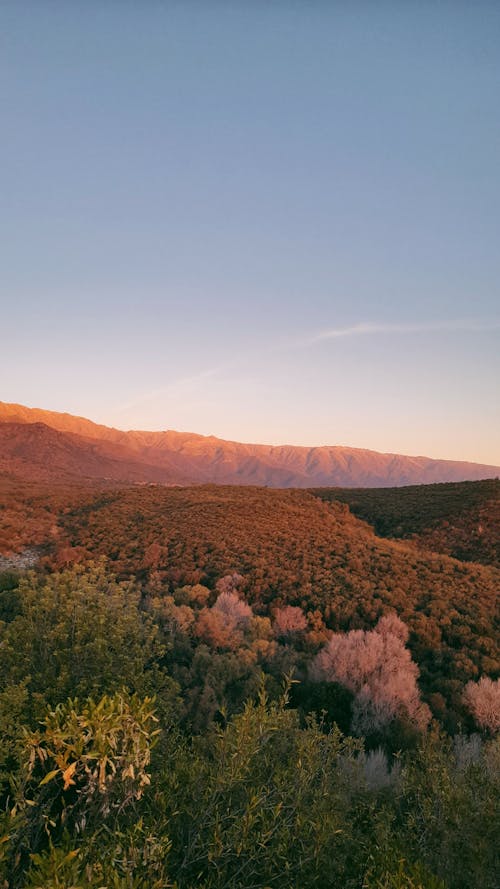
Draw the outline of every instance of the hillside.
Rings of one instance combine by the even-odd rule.
[[[491,479],[481,481],[379,489],[343,489],[335,488],[311,489],[311,493],[326,501],[334,500],[348,504],[352,513],[371,524],[378,535],[385,537],[412,540],[417,546],[446,554],[465,561],[474,561],[500,567],[500,479]]]
[[[393,608],[412,629],[411,646],[422,672],[422,685],[428,695],[441,695],[433,701],[438,708],[452,702],[464,682],[480,673],[493,674],[500,669],[496,615],[500,574],[495,568],[463,564],[446,556],[417,551],[416,547],[376,537],[371,528],[352,515],[344,504],[323,502],[305,491],[270,491],[261,488],[202,486],[187,488],[144,487],[119,490],[65,489],[38,488],[29,483],[22,489],[3,479],[3,499],[10,502],[2,539],[12,537],[17,515],[24,548],[36,542],[46,553],[46,567],[59,567],[104,556],[120,577],[135,577],[163,594],[185,584],[201,583],[212,588],[218,578],[234,570],[244,576],[244,593],[256,611],[267,615],[283,604],[300,605],[308,616],[311,638],[317,644],[327,638],[328,631],[372,626],[383,611]],[[35,535],[37,509],[45,524]],[[30,532],[22,522],[23,514],[29,516]]]
[[[140,483],[144,481],[166,483],[180,479],[179,474],[169,468],[167,460],[164,467],[151,466],[141,460],[125,446],[105,440],[89,440],[70,432],[63,433],[40,422],[30,423],[5,422],[0,424],[0,471],[29,480],[66,482],[73,481],[99,481]]]
[[[362,449],[337,446],[306,447],[245,444],[189,433],[174,432],[122,431],[95,424],[83,418],[10,404],[0,403],[0,423],[12,426],[7,441],[2,443],[0,468],[31,478],[47,479],[51,475],[74,479],[108,479],[125,482],[202,483],[258,485],[273,487],[314,487],[334,485],[344,487],[384,487],[489,478],[499,475],[500,468],[487,465],[381,453]],[[48,444],[42,460],[37,445],[30,448],[24,437],[30,435],[21,427],[42,424],[63,436],[53,442],[55,464]],[[20,463],[16,450],[15,434],[19,437]],[[64,436],[71,436],[65,446]]]

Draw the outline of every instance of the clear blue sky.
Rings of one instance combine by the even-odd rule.
[[[15,1],[0,5],[0,167],[1,399],[80,414],[123,428],[178,428],[240,440],[300,444],[339,444],[500,464],[499,356],[500,311],[500,3],[443,2],[210,2]]]

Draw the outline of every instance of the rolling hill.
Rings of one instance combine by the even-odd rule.
[[[0,403],[0,470],[35,479],[102,480],[127,483],[200,484],[206,483],[292,487],[340,486],[345,487],[385,487],[490,478],[500,475],[500,467],[470,463],[381,453],[363,449],[338,446],[305,447],[246,444],[222,440],[215,437],[169,430],[161,432],[123,431],[96,424],[84,418],[11,404]]]
[[[458,511],[457,490],[452,486],[338,492],[330,488],[327,500],[310,491],[215,485],[178,486],[87,483],[38,481],[0,472],[0,572],[37,566],[44,572],[104,558],[120,579],[137,579],[145,597],[167,597],[186,585],[201,584],[213,590],[219,578],[236,570],[244,579],[243,593],[257,614],[266,617],[284,605],[300,606],[308,617],[308,643],[314,650],[326,641],[330,632],[372,627],[382,613],[392,609],[411,627],[410,647],[421,671],[421,684],[434,711],[452,727],[460,711],[460,696],[465,683],[481,674],[496,676],[500,668],[498,637],[500,571],[495,567],[489,550],[473,552],[488,564],[468,564],[431,549],[434,541],[384,539],[348,508],[359,510],[356,499],[365,504],[365,517],[378,525],[386,513],[385,533],[424,531],[429,518],[445,529],[455,513],[464,526],[475,520],[476,510],[490,508],[499,483],[468,483],[462,510]],[[59,444],[65,461],[67,440],[41,424],[29,424],[26,429],[53,447]],[[490,542],[498,541],[498,527],[483,520]],[[78,441],[74,446],[71,456],[79,459]],[[341,493],[353,503],[339,502]]]
[[[110,488],[3,483],[0,477],[0,491],[8,509],[0,518],[0,538],[7,546],[40,547],[41,568],[56,569],[105,557],[111,570],[121,578],[137,578],[147,596],[164,596],[187,584],[203,584],[213,590],[218,578],[236,570],[244,579],[244,594],[256,613],[265,616],[284,605],[300,606],[308,616],[311,645],[321,645],[331,631],[373,627],[382,612],[394,610],[411,628],[410,646],[422,672],[422,683],[428,695],[438,694],[436,708],[454,701],[466,681],[482,673],[496,675],[500,667],[498,640],[498,593],[500,573],[495,567],[466,563],[398,541],[378,538],[371,527],[353,515],[344,503],[323,501],[303,490],[276,490],[247,486],[140,487]]]
[[[326,501],[338,501],[347,503],[352,513],[372,525],[377,535],[384,537],[408,540],[419,547],[446,554],[463,561],[473,561],[500,567],[500,479],[489,479],[481,481],[439,484],[378,489],[345,489],[335,488],[311,489],[311,493]]]

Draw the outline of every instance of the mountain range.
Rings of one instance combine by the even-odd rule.
[[[172,431],[124,431],[98,424],[78,416],[0,402],[0,471],[10,475],[39,481],[102,482],[126,484],[151,483],[174,485],[205,483],[292,487],[331,486],[354,487],[384,487],[491,478],[500,476],[500,467],[489,465],[383,453],[363,449],[340,446],[301,447],[245,444],[197,434]]]

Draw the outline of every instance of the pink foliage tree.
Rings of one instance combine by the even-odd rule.
[[[427,706],[421,702],[417,682],[419,671],[404,643],[408,634],[407,627],[395,616],[390,615],[381,619],[373,631],[354,630],[346,634],[334,634],[312,663],[311,674],[313,679],[337,682],[354,693],[353,730],[362,734],[383,728],[398,716],[404,716],[419,728],[424,728],[429,721],[430,712]]]
[[[213,647],[236,650],[242,643],[243,633],[248,627],[253,616],[252,608],[234,592],[225,591],[220,593],[212,608],[204,608],[199,615],[196,628],[196,634]]]
[[[500,730],[500,679],[494,681],[487,677],[483,677],[477,682],[471,681],[467,683],[462,697],[467,708],[471,713],[478,726],[489,733],[494,734]]]
[[[391,634],[399,639],[405,645],[409,637],[409,630],[406,624],[393,612],[392,612],[380,618],[373,631],[383,636]]]
[[[226,575],[218,580],[216,584],[216,588],[219,593],[235,593],[240,587],[244,579],[241,575],[234,571],[233,573]]]
[[[234,592],[221,592],[213,606],[213,610],[223,616],[228,623],[237,626],[248,623],[252,616],[252,608]]]
[[[293,606],[287,606],[277,609],[274,619],[273,628],[276,637],[286,637],[305,630],[307,627],[307,620],[301,608]]]

